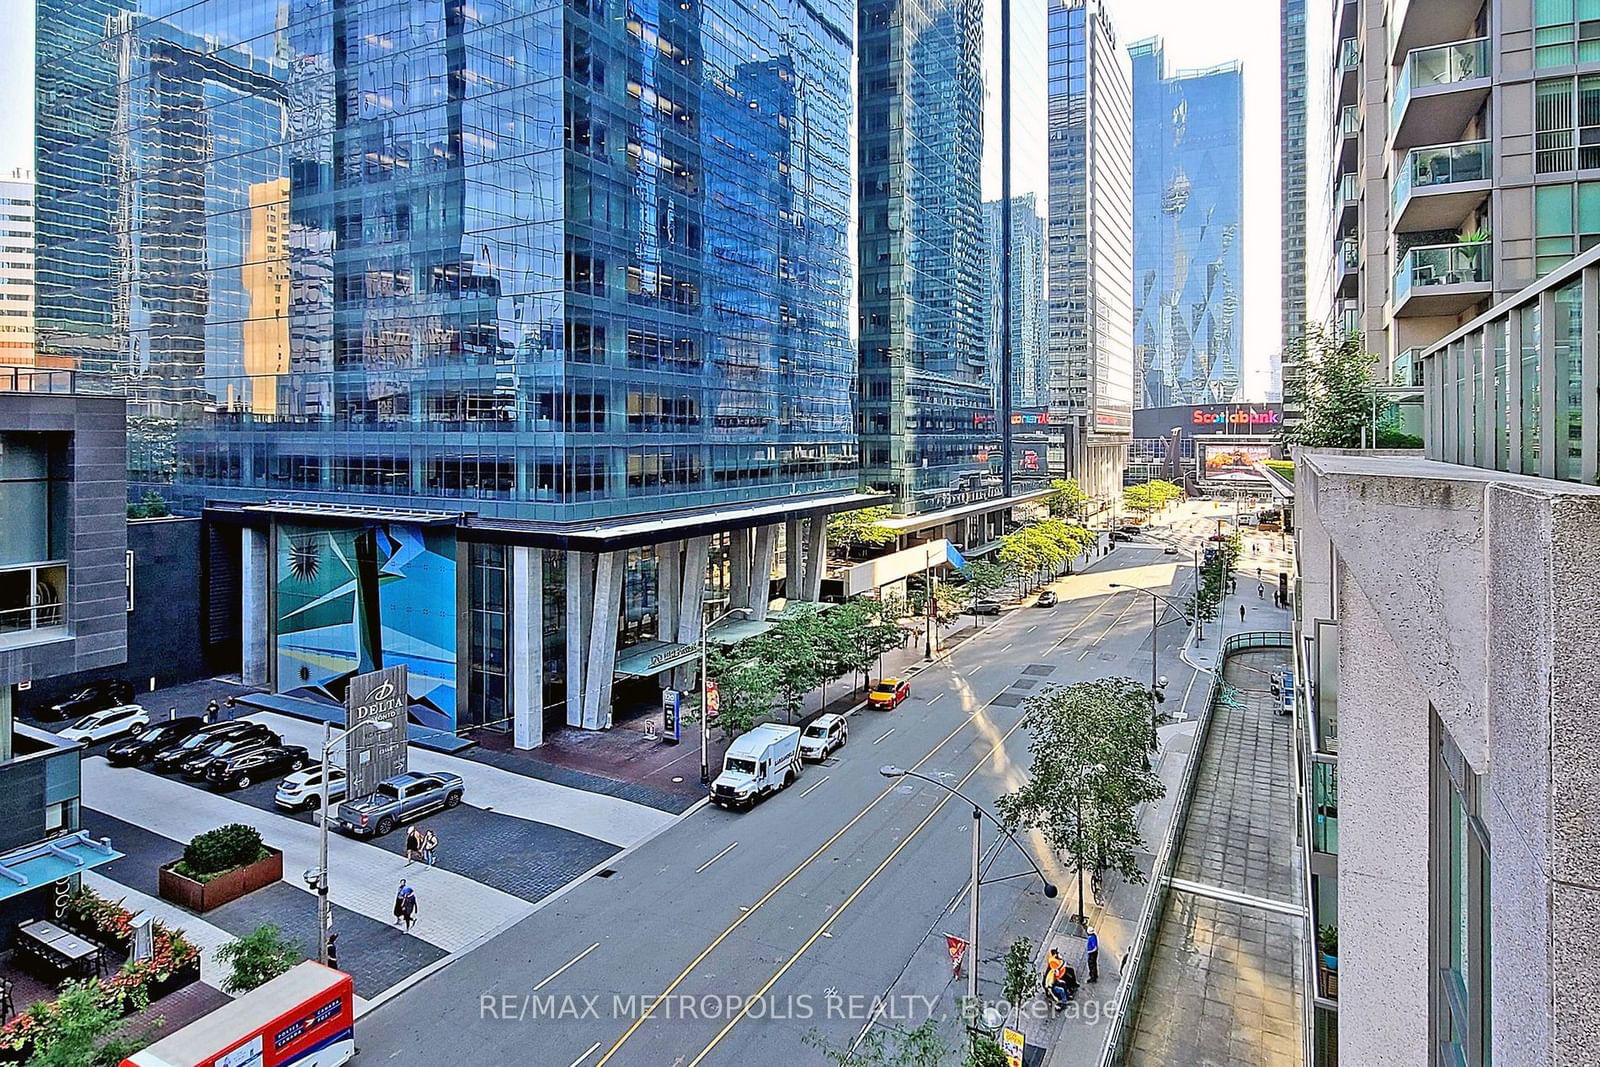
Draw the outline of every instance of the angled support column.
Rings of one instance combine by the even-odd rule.
[[[269,617],[269,531],[243,527],[241,533],[241,616],[242,638],[241,679],[243,685],[264,688],[269,685]]]
[[[799,600],[816,603],[820,598],[820,588],[825,569],[826,543],[826,516],[819,513],[812,515],[806,524],[804,574]]]
[[[660,640],[670,642],[675,641],[678,628],[679,611],[682,598],[683,548],[682,541],[668,541],[656,546],[657,574],[657,635]],[[669,674],[664,673],[661,678],[664,687],[668,682]]]
[[[612,723],[611,702],[617,643],[618,618],[621,608],[626,554],[620,551],[601,553],[596,556],[593,590],[593,608],[583,693],[582,724],[585,729],[609,729]]]
[[[753,539],[751,529],[734,530],[730,535],[729,583],[729,608],[750,607],[751,560]]]
[[[543,629],[543,549],[515,545],[511,550],[511,610],[509,624],[509,640],[511,656],[510,698],[514,746],[519,749],[531,749],[543,743],[543,687],[544,665]]]
[[[709,560],[709,537],[697,537],[686,540],[681,572],[681,591],[678,608],[677,642],[681,644],[699,644],[704,617],[703,597]],[[684,690],[693,687],[698,676],[698,664],[694,663],[676,668],[673,687]]]
[[[566,555],[566,691],[567,725],[582,728],[584,724],[583,713],[586,663],[591,629],[595,571],[595,554],[569,550]]]
[[[756,621],[764,621],[768,614],[771,596],[770,578],[777,537],[777,525],[768,525],[757,528],[754,532],[754,553],[750,571],[747,604],[752,610],[749,617]]]
[[[801,519],[791,518],[785,521],[785,595],[787,599],[798,600],[803,576],[803,523]]]

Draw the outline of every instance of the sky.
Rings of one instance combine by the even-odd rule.
[[[1163,36],[1170,69],[1204,68],[1232,60],[1242,61],[1245,91],[1245,188],[1243,313],[1245,399],[1262,399],[1269,365],[1279,349],[1279,292],[1281,279],[1279,227],[1279,67],[1278,0],[1235,0],[1226,6],[1187,0],[1105,0],[1123,45],[1151,36]],[[0,175],[32,164],[33,0],[0,0],[0,99]],[[1036,160],[1015,163],[1014,193],[1043,186],[1042,160],[1047,123],[1042,49],[1018,47],[1014,79],[1013,119],[1018,156],[1025,141],[1038,145]],[[1013,40],[1042,42],[1046,0],[1013,0]],[[998,70],[998,3],[986,5],[986,68]],[[991,77],[988,106],[991,127],[998,113],[998,77]],[[992,168],[986,166],[986,198],[997,198]],[[1022,85],[1040,85],[1038,94],[1023,92]]]

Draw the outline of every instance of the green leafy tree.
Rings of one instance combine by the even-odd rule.
[[[1039,974],[1034,965],[1032,944],[1027,938],[1017,938],[1008,948],[1003,960],[1003,975],[1002,996],[1005,1002],[1015,1012],[1031,998],[1033,992],[1039,983]]]
[[[223,984],[224,991],[236,996],[241,995],[262,985],[287,971],[306,958],[298,943],[287,940],[277,926],[269,923],[259,926],[249,934],[218,949],[216,955],[219,962],[231,969]]]
[[[895,540],[896,534],[881,524],[893,516],[892,509],[887,506],[877,506],[831,515],[828,520],[828,541],[847,554],[866,547],[881,547]]]
[[[1081,517],[1087,500],[1087,495],[1075,479],[1056,479],[1049,483],[1050,494],[1046,499],[1049,514],[1054,517],[1071,519]]]
[[[1285,406],[1299,404],[1303,413],[1298,425],[1285,425],[1278,436],[1285,446],[1352,448],[1369,447],[1377,440],[1375,419],[1378,357],[1364,348],[1359,332],[1344,332],[1309,323],[1303,337],[1296,342],[1295,354],[1301,373],[1298,379],[1286,382]]]
[[[1147,515],[1156,508],[1156,498],[1147,482],[1126,487],[1123,494],[1125,507],[1130,511],[1140,515]]]
[[[839,1067],[950,1067],[955,1054],[940,1031],[937,1020],[930,1019],[909,1031],[900,1031],[881,1026],[871,1027],[856,1046],[834,1046],[818,1031],[812,1030],[802,1039],[806,1045],[818,1050],[828,1062]]]
[[[74,981],[68,983],[54,1002],[38,1002],[30,1011],[38,1026],[26,1067],[115,1067],[149,1042],[150,1034],[161,1022],[156,1020],[138,1036],[123,1032],[123,1001],[119,995],[109,993],[99,981]],[[148,1007],[148,998],[141,988],[128,1006],[137,1011]]]
[[[899,603],[888,603],[869,597],[858,597],[824,615],[829,659],[840,668],[841,673],[859,675],[864,682],[882,653],[901,644],[904,632],[898,624],[902,609]]]
[[[997,1040],[987,1035],[978,1035],[973,1041],[967,1060],[967,1067],[1009,1067],[1009,1059],[1004,1049]]]
[[[1049,690],[1028,699],[1023,724],[1029,732],[1030,770],[1026,784],[996,802],[1007,826],[1037,830],[1079,870],[1107,865],[1132,882],[1144,880],[1136,859],[1144,844],[1134,815],[1137,805],[1163,796],[1164,789],[1147,759],[1153,704],[1149,687],[1126,677],[1083,682]]]
[[[785,712],[789,722],[793,722],[796,712],[802,709],[806,695],[823,683],[831,666],[825,655],[827,644],[827,632],[819,611],[812,609],[803,610],[780,623],[766,634],[749,642],[751,655],[772,668],[776,679],[778,702]]]
[[[1008,568],[1002,564],[987,560],[974,560],[967,563],[962,569],[969,604],[975,606],[977,601],[993,597],[1005,588],[1011,578]]]
[[[775,668],[760,659],[743,643],[730,650],[714,646],[708,649],[707,662],[708,678],[715,681],[718,687],[718,714],[714,725],[726,739],[742,734],[769,716],[778,696],[778,681]]]

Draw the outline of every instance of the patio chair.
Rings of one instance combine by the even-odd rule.
[[[13,998],[13,983],[11,979],[4,977],[0,977],[0,1025],[10,1020],[15,1013],[15,1008]]]

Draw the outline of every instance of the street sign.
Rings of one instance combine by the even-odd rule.
[[[346,770],[348,777],[348,796],[354,798],[368,796],[375,792],[379,783],[407,770],[407,722],[409,705],[407,667],[401,664],[350,678],[346,694]],[[369,720],[388,721],[390,729],[356,729],[360,724]]]
[[[1019,1032],[1008,1027],[1002,1030],[1001,1041],[1001,1046],[1006,1055],[1010,1067],[1022,1067],[1025,1044],[1024,1036]]]
[[[668,743],[675,744],[681,742],[681,711],[682,693],[678,690],[669,688],[663,691],[663,739]]]
[[[710,722],[716,719],[720,711],[720,694],[718,682],[707,680],[705,689],[706,709],[706,720]]]
[[[947,949],[951,959],[954,972],[958,977],[961,973],[961,966],[969,943],[964,939],[954,935],[946,934]]]

